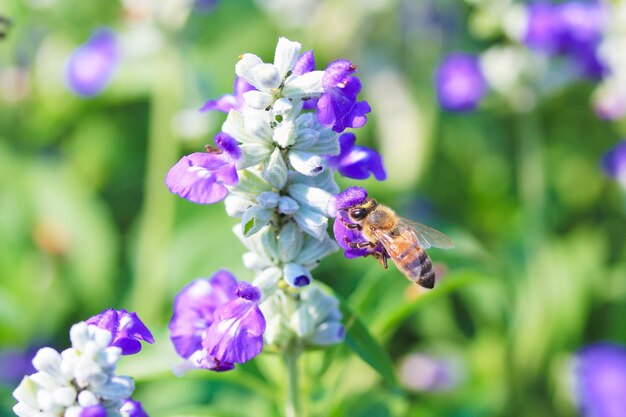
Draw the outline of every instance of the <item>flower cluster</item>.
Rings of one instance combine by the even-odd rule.
[[[354,65],[346,60],[333,61],[323,70],[316,70],[313,51],[302,52],[300,43],[279,38],[272,64],[253,54],[242,54],[235,67],[236,77],[234,93],[206,102],[201,111],[216,110],[228,113],[221,132],[215,136],[216,147],[207,147],[207,152],[184,156],[167,174],[166,184],[171,191],[192,202],[211,203],[224,199],[227,214],[242,219],[233,230],[248,250],[243,257],[244,265],[256,273],[252,283],[239,282],[227,271],[219,271],[212,278],[195,280],[179,293],[174,306],[174,315],[170,324],[171,337],[177,352],[187,360],[180,370],[196,367],[219,371],[232,369],[235,363],[245,362],[259,353],[265,343],[281,348],[296,345],[300,347],[329,345],[343,340],[343,328],[337,300],[313,281],[312,271],[324,257],[337,250],[337,245],[327,233],[328,219],[335,216],[336,208],[334,196],[340,190],[333,177],[335,171],[350,178],[364,179],[372,175],[379,180],[387,178],[381,157],[375,150],[356,144],[356,135],[343,130],[365,126],[370,108],[368,102],[357,99],[362,87]]]
[[[626,2],[611,2],[571,0],[559,3],[551,3],[546,1],[523,4],[499,0],[492,2],[480,2],[476,11],[486,21],[485,16],[491,16],[493,20],[490,24],[499,28],[498,34],[503,34],[505,41],[493,45],[479,56],[462,53],[453,53],[445,57],[437,71],[435,81],[440,105],[443,109],[453,111],[470,111],[475,109],[484,96],[488,87],[505,98],[514,109],[524,110],[534,106],[538,95],[551,88],[582,78],[601,81],[594,95],[595,109],[599,116],[605,118],[617,118],[626,114],[626,76],[626,65],[623,60],[624,32],[623,30]],[[554,78],[554,72],[558,72],[559,76]]]
[[[139,339],[153,344],[154,340],[150,332],[134,313],[124,311],[106,310],[100,314],[72,326],[70,333],[71,347],[60,353],[48,346],[39,350],[32,361],[37,372],[24,378],[13,394],[18,401],[13,410],[20,417],[116,417],[147,417],[140,404],[130,398],[134,390],[134,382],[130,377],[115,375],[115,369],[120,355],[136,353],[141,349]]]

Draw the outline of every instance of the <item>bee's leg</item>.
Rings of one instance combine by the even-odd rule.
[[[389,258],[389,256],[385,249],[382,249],[382,251],[375,251],[372,255],[377,259],[380,264],[384,269],[388,269],[388,265],[387,261]]]
[[[358,230],[362,230],[362,226],[361,226],[357,224],[347,222],[343,217],[339,217],[340,219],[340,220],[346,228],[351,230],[355,229]]]
[[[348,245],[351,249],[362,249],[370,247],[374,247],[377,246],[373,243],[368,241],[354,242],[348,242],[347,237],[343,239]]]

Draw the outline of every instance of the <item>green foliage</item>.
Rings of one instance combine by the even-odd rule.
[[[602,339],[626,343],[623,319],[626,308],[625,192],[600,172],[597,159],[624,133],[624,126],[598,121],[588,107],[589,85],[581,82],[546,96],[530,114],[514,114],[495,100],[472,114],[440,114],[433,97],[432,73],[449,40],[435,23],[407,23],[396,2],[382,1],[367,9],[345,1],[322,1],[320,15],[305,25],[283,25],[255,2],[222,1],[211,14],[192,13],[184,26],[148,22],[153,32],[142,34],[119,2],[33,1],[10,0],[0,12],[14,21],[8,36],[0,41],[0,320],[0,353],[45,345],[67,348],[69,325],[109,307],[135,309],[157,336],[157,343],[129,360],[122,371],[137,378],[137,396],[152,417],[271,416],[282,414],[286,385],[282,358],[268,351],[231,373],[193,372],[180,379],[170,373],[179,360],[169,343],[167,329],[173,296],[191,280],[225,267],[247,280],[240,259],[243,249],[230,230],[235,222],[226,216],[222,205],[197,206],[169,194],[162,181],[168,169],[182,154],[200,150],[220,128],[224,114],[200,114],[209,127],[195,136],[174,122],[179,110],[200,108],[203,102],[231,91],[237,54],[251,50],[269,59],[278,34],[301,41],[306,49],[314,48],[319,69],[332,59],[346,57],[358,64],[365,97],[373,108],[368,124],[358,135],[358,143],[381,149],[391,176],[386,182],[341,180],[342,187],[358,184],[402,215],[441,229],[455,239],[455,250],[428,250],[441,278],[434,291],[421,293],[392,266],[386,272],[371,258],[349,260],[339,254],[329,257],[312,273],[340,296],[347,331],[345,345],[303,355],[304,407],[309,416],[575,416],[567,384],[571,355],[585,343]],[[63,65],[70,53],[101,26],[110,26],[123,35],[157,35],[125,56],[109,88],[90,100],[72,95],[64,84]],[[442,391],[416,390],[406,384],[405,359],[416,352],[455,362],[456,382]],[[454,22],[465,20],[467,9],[458,2],[425,2],[421,5]],[[10,415],[11,393],[18,379],[0,380],[0,415]],[[479,48],[466,36],[459,42]]]

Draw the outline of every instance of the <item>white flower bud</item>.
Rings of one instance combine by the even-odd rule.
[[[301,207],[294,215],[294,219],[298,225],[302,228],[302,230],[320,241],[325,237],[328,220],[326,217],[318,212],[306,207]]]
[[[301,251],[293,261],[307,266],[315,265],[323,258],[328,255],[337,251],[339,248],[336,242],[328,236],[326,236],[321,240],[310,238],[306,239]]]
[[[283,268],[283,275],[286,282],[291,286],[296,288],[306,286],[310,284],[312,280],[310,272],[305,268],[301,265],[293,263],[287,263]]]
[[[319,97],[323,91],[322,79],[325,71],[313,71],[296,77],[292,77],[287,80],[283,89],[283,97],[300,99],[308,97]]]
[[[308,340],[315,345],[324,346],[330,345],[342,342],[344,338],[345,334],[345,330],[343,325],[339,322],[330,322],[328,323],[324,323],[317,327],[313,335]]]
[[[288,188],[289,195],[301,204],[317,210],[317,211],[328,216],[331,209],[330,205],[331,199],[331,194],[323,189],[302,184],[291,184]]]
[[[319,132],[317,130],[309,128],[301,128],[298,132],[297,136],[296,141],[293,147],[294,150],[306,150],[315,144],[318,140],[320,136]]]
[[[293,199],[287,196],[282,196],[279,200],[278,208],[280,213],[284,214],[289,215],[293,214],[298,211],[300,207],[298,203]]]
[[[261,174],[263,178],[275,188],[279,190],[285,186],[288,176],[288,169],[281,152],[279,148],[275,148]],[[277,196],[276,204],[278,204],[278,198]]]
[[[285,115],[292,111],[294,108],[292,101],[288,99],[284,98],[280,98],[275,101],[275,102],[273,106],[273,111],[275,115]]]
[[[243,97],[247,106],[253,109],[258,110],[264,110],[273,103],[273,97],[270,93],[263,92],[256,90],[251,90],[243,94]]]
[[[234,217],[241,217],[246,210],[253,205],[252,201],[248,199],[241,196],[235,194],[229,193],[224,200],[224,204],[226,212],[229,216]]]
[[[263,297],[262,296],[261,302],[262,302],[269,297],[271,297],[277,289],[280,279],[282,276],[282,270],[277,267],[270,267],[263,270],[260,274],[256,276],[252,282],[252,284],[261,289]]]
[[[242,261],[245,267],[249,269],[256,270],[263,270],[267,268],[272,266],[272,263],[266,258],[254,252],[247,252],[242,255]]]
[[[268,209],[277,207],[280,196],[277,193],[269,191],[271,192],[263,192],[257,197],[257,201],[260,207]]]
[[[267,91],[272,90],[279,87],[282,82],[282,78],[278,70],[274,65],[270,64],[262,63],[251,68],[251,73],[254,78],[255,83],[251,83],[261,91]]]
[[[269,143],[273,135],[273,131],[270,125],[270,121],[268,112],[249,109],[243,112],[243,120],[246,131],[255,137],[263,140],[263,143]]]
[[[284,79],[288,72],[292,70],[299,56],[301,49],[301,44],[297,42],[293,42],[283,37],[280,37],[276,47],[274,59],[274,66],[277,68],[281,78]]]
[[[88,390],[84,390],[79,393],[78,398],[78,404],[82,407],[86,407],[93,406],[98,404],[98,400],[94,393]]]
[[[272,147],[268,146],[264,144],[242,144],[240,148],[242,152],[242,157],[237,162],[237,169],[240,170],[254,166],[259,164],[265,161],[271,155],[272,151]]]
[[[322,155],[338,155],[340,152],[340,147],[338,139],[338,134],[330,130],[324,130],[319,136],[318,140],[313,143],[312,145],[307,148],[307,152]],[[295,145],[293,149],[296,149]]]
[[[262,208],[257,206],[253,206],[245,212],[242,216],[242,223],[241,221],[242,232],[244,236],[248,237],[256,233],[268,224],[272,216],[272,210]]]
[[[230,110],[226,119],[222,126],[222,131],[228,134],[234,138],[239,142],[243,144],[260,144],[269,143],[271,139],[271,136],[255,136],[248,131],[245,126],[243,114],[235,110]]]
[[[312,154],[311,153],[295,150],[289,151],[288,158],[290,163],[295,170],[307,176],[316,176],[323,172],[326,166],[326,162],[321,156]]]
[[[60,367],[61,363],[61,355],[57,351],[53,349],[48,347],[43,348],[39,349],[32,361],[33,366],[39,371],[49,374],[54,377],[58,377],[61,376],[61,371]]]
[[[242,55],[241,59],[237,63],[235,67],[235,71],[238,76],[244,80],[258,89],[261,89],[257,82],[256,78],[253,72],[253,69],[260,65],[263,65],[263,62],[257,55],[247,53]]]
[[[314,328],[314,323],[307,310],[307,305],[302,305],[291,315],[290,320],[290,327],[298,337],[303,338],[307,338],[313,334]]]
[[[71,406],[74,402],[77,394],[75,389],[69,385],[65,387],[60,387],[53,391],[52,393],[55,403],[63,407],[67,407]]]
[[[273,135],[273,140],[276,144],[282,148],[285,148],[294,144],[297,136],[295,125],[292,121],[285,120],[277,125],[274,130]]]
[[[113,376],[107,383],[99,387],[94,387],[92,390],[96,395],[106,400],[114,401],[124,399],[130,397],[130,396],[134,390],[134,382],[131,377],[121,376]]]
[[[294,222],[287,222],[281,229],[278,235],[278,249],[280,260],[283,262],[291,262],[300,251],[302,247],[304,239],[302,233]]]

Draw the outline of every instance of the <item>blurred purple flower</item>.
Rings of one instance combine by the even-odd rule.
[[[333,230],[335,238],[340,247],[344,250],[344,256],[347,258],[353,258],[370,255],[376,250],[380,250],[380,247],[374,248],[367,247],[362,249],[354,248],[350,248],[349,243],[365,242],[366,240],[358,229],[349,229],[346,224],[351,222],[345,210],[346,209],[361,203],[367,199],[368,194],[366,190],[360,187],[352,186],[342,192],[334,197],[336,210],[337,214],[333,226]]]
[[[445,391],[450,390],[458,386],[462,377],[462,368],[458,362],[452,358],[443,357],[439,358],[423,353],[411,353],[401,361],[399,376],[400,380],[405,387],[414,391]]]
[[[364,126],[368,118],[364,115],[371,111],[369,104],[365,101],[357,102],[357,96],[361,89],[361,82],[357,77],[352,75],[356,70],[356,66],[347,60],[337,60],[332,62],[327,66],[322,81],[324,91],[317,103],[317,117],[319,122],[326,127],[332,127],[332,130],[341,133],[347,128],[358,128]]]
[[[578,404],[582,415],[586,417],[623,417],[626,412],[626,347],[617,344],[605,342],[597,342],[584,347],[578,351],[575,366],[575,389]]]
[[[124,403],[120,409],[120,411],[124,417],[148,417],[148,414],[144,411],[142,407],[141,402],[129,398],[124,401]]]
[[[33,346],[23,350],[3,349],[0,353],[0,384],[14,385],[22,379],[24,375],[29,375],[35,373],[36,370],[32,364],[32,360],[36,354],[40,347],[36,346]]]
[[[445,110],[463,112],[471,111],[475,109],[486,93],[486,84],[484,78],[480,69],[477,57],[469,54],[461,53],[452,53],[445,58],[436,71],[435,78],[436,91],[441,108]]]
[[[79,417],[107,417],[107,411],[103,405],[99,404],[96,405],[90,406],[89,406],[82,409],[80,413]]]
[[[328,156],[327,160],[329,167],[338,171],[342,175],[346,177],[360,180],[368,178],[372,173],[377,180],[381,181],[386,179],[386,174],[380,154],[373,149],[364,146],[356,145],[356,136],[352,133],[344,133],[339,137],[340,149],[340,154],[336,156]]]
[[[524,44],[529,48],[549,53],[556,53],[560,50],[561,46],[562,26],[558,6],[544,2],[539,2],[527,5],[526,16],[526,26],[523,37]]]
[[[122,351],[123,355],[135,354],[141,350],[141,345],[140,340],[150,343],[154,343],[154,339],[150,331],[134,312],[130,313],[123,309],[121,310],[107,309],[100,313],[86,320],[87,324],[96,326],[109,331],[113,336],[109,345],[119,347]]]
[[[243,94],[249,91],[256,89],[239,77],[236,77],[234,85],[234,94],[227,94],[222,96],[215,100],[208,100],[200,109],[200,111],[218,110],[227,113],[232,109],[241,111],[245,104]]]
[[[607,175],[615,179],[622,184],[622,186],[626,187],[626,139],[616,144],[614,147],[604,154],[601,160],[601,164],[603,169]]]
[[[550,54],[550,55],[563,54],[567,55],[579,69],[583,75],[593,78],[599,78],[607,71],[597,57],[597,49],[606,21],[606,13],[605,6],[598,2],[569,1],[559,4],[553,4],[542,2],[527,5],[527,22],[523,38],[524,44],[532,49]]]
[[[109,83],[118,65],[120,58],[120,54],[115,33],[108,29],[100,29],[95,31],[87,42],[75,50],[69,59],[66,68],[66,78],[67,84],[71,91],[81,96],[94,96],[101,92]]]
[[[178,354],[192,362],[195,367],[219,371],[233,370],[235,363],[246,362],[260,353],[263,347],[263,334],[265,330],[265,320],[258,306],[260,291],[255,287],[245,282],[238,282],[232,274],[225,270],[220,270],[210,279],[198,279],[189,284],[179,292],[174,301],[174,314],[169,325],[171,339]]]
[[[192,202],[200,204],[210,204],[215,203],[225,198],[228,193],[227,185],[234,185],[238,183],[236,164],[237,159],[242,155],[236,140],[225,133],[219,132],[214,139],[219,149],[211,149],[206,152],[198,152],[182,157],[169,171],[165,180],[166,184],[170,191]]]

